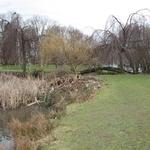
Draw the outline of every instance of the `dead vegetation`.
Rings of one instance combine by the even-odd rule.
[[[36,141],[40,139],[49,134],[51,134],[53,129],[54,129],[55,125],[55,124],[48,119],[46,115],[39,113],[31,117],[28,121],[24,122],[19,121],[18,119],[14,119],[9,123],[9,127],[13,136],[15,140],[15,150],[32,150],[37,148]]]
[[[42,102],[45,107],[49,110],[46,115],[42,113],[35,114],[26,121],[22,121],[18,119],[14,118],[9,122],[9,128],[14,138],[15,142],[15,150],[36,150],[38,145],[37,146],[36,142],[41,139],[48,135],[52,135],[53,129],[58,125],[58,121],[66,112],[66,106],[71,103],[76,102],[83,102],[87,100],[92,96],[93,96],[97,89],[100,88],[100,82],[95,79],[96,78],[90,77],[84,77],[77,75],[65,75],[63,76],[44,79],[20,78],[14,76],[2,75],[0,77],[0,84],[2,88],[0,90],[0,107],[4,110],[9,109],[13,109],[19,107],[20,105],[24,105],[28,107],[37,103]]]
[[[91,92],[95,91],[96,89],[100,87],[99,82],[94,79],[96,78],[83,77],[72,75],[65,75],[61,77],[56,77],[49,79],[42,79],[24,78],[20,78],[13,76],[3,74],[3,75],[0,76],[0,87],[1,85],[0,92],[0,106],[3,110],[10,109],[14,109],[22,105],[27,106],[42,102],[46,102],[46,105],[50,107],[55,103],[55,104],[59,102],[63,99],[68,102],[69,101],[71,102],[75,100],[80,101],[87,98]]]
[[[95,93],[95,92],[99,87],[100,89],[100,83],[95,78],[91,77],[86,77],[70,75],[71,76],[66,75],[68,76],[59,77],[57,78],[52,82],[51,83],[49,90],[48,90],[46,95],[45,100],[46,105],[53,108],[57,108],[58,103],[61,103],[60,105],[62,106],[62,102],[63,103],[68,104],[74,102],[81,102],[86,100]]]
[[[33,102],[38,101],[38,97],[44,93],[46,85],[46,81],[42,80],[35,80],[30,78],[26,79],[24,78],[20,78],[13,76],[5,75],[1,75],[0,78],[0,107],[4,110],[9,109],[13,109],[18,107],[21,105],[27,105]]]

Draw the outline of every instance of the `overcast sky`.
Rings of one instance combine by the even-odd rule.
[[[129,14],[143,8],[150,8],[150,0],[0,0],[0,13],[4,13],[10,11],[15,11],[27,17],[29,17],[33,15],[44,15],[49,16],[51,20],[52,19],[58,21],[60,24],[65,25],[70,25],[76,27],[85,32],[89,32],[90,28],[91,27],[95,29],[97,29],[104,28],[105,24],[106,21],[109,16],[113,14],[114,15],[121,18],[123,21],[127,18]]]

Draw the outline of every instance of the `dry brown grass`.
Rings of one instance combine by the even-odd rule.
[[[13,109],[21,105],[26,105],[29,103],[33,102],[37,100],[39,96],[43,94],[46,86],[46,81],[37,79],[33,79],[29,78],[28,79],[18,78],[14,76],[1,75],[0,78],[0,107],[5,110],[8,109]]]
[[[44,136],[54,128],[53,124],[49,121],[44,114],[39,113],[39,114],[32,116],[28,121],[24,122],[19,121],[18,119],[14,119],[9,123],[9,127],[12,133],[13,137],[27,137],[31,140],[37,140]]]
[[[9,123],[9,127],[12,134],[15,140],[15,150],[34,150],[37,145],[34,143],[38,140],[46,136],[51,133],[55,126],[55,124],[48,119],[46,115],[39,113],[39,114],[32,116],[28,121],[24,122],[19,121],[18,119],[14,119]]]

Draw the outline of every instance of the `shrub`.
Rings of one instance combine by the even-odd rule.
[[[49,119],[47,119],[45,115],[39,113],[39,114],[32,116],[31,119],[25,122],[22,122],[17,119],[11,119],[13,120],[9,123],[9,127],[13,136],[16,137],[27,137],[31,140],[37,140],[41,138],[39,137],[42,137],[48,133],[54,128],[53,123],[50,122]]]
[[[49,134],[51,134],[53,129],[54,129],[56,125],[55,122],[50,120],[46,115],[39,113],[39,114],[32,116],[29,120],[25,122],[21,122],[20,120],[16,119],[11,119],[13,120],[9,123],[9,127],[12,134],[15,140],[15,150],[34,150],[35,146],[35,142],[40,139],[44,137]]]
[[[46,95],[45,104],[49,107],[56,110],[57,112],[58,108],[60,110],[64,108],[65,110],[65,106],[70,103],[77,101],[81,101],[86,100],[96,91],[96,89],[100,87],[99,81],[98,81],[94,78],[87,77],[65,76],[61,78],[56,78],[54,82],[50,84],[52,85],[52,86],[48,91]],[[57,107],[58,106],[60,107]]]

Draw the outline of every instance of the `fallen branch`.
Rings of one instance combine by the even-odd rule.
[[[45,102],[43,101],[38,101],[36,97],[35,96],[35,101],[29,104],[27,104],[27,107],[31,106],[35,104],[39,104]]]
[[[128,72],[124,70],[123,71],[119,68],[109,67],[94,67],[96,68],[91,68],[80,71],[80,73],[81,75],[95,72],[104,70],[109,71],[116,72],[114,73],[119,73]]]

